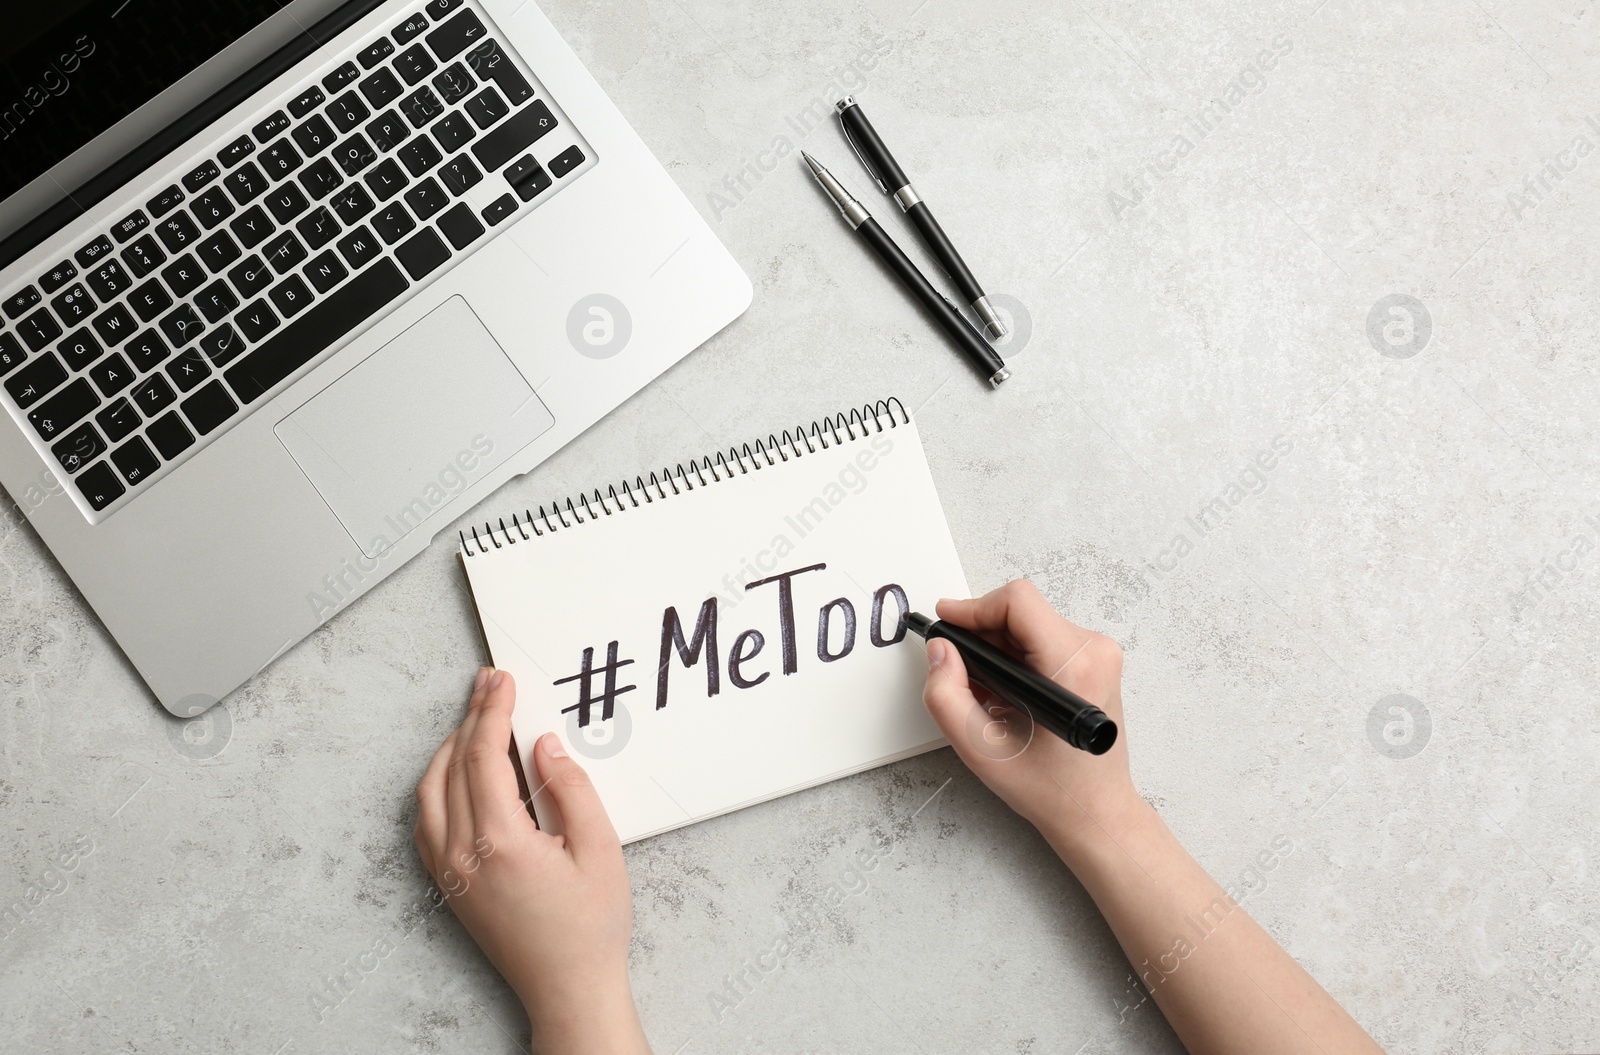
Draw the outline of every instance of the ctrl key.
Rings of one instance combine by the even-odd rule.
[[[125,493],[125,488],[107,462],[101,461],[82,473],[74,482],[92,509],[98,512],[104,509]]]

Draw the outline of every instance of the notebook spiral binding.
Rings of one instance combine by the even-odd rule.
[[[909,423],[909,415],[898,398],[891,397],[790,430],[710,456],[650,473],[648,480],[639,474],[633,482],[608,487],[605,496],[596,488],[591,495],[581,493],[546,507],[514,513],[511,522],[484,523],[481,532],[476,525],[458,532],[463,555],[471,557],[581,524],[588,520],[620,513],[770,466]]]

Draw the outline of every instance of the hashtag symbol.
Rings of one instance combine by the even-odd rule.
[[[612,640],[607,647],[606,663],[597,671],[593,666],[595,648],[588,647],[583,650],[580,670],[576,674],[554,681],[555,686],[579,680],[580,697],[576,704],[562,709],[561,713],[577,712],[579,727],[586,727],[590,724],[592,704],[599,702],[602,706],[601,721],[613,718],[614,701],[622,694],[635,689],[636,685],[617,686],[617,672],[620,667],[635,662],[631,660],[618,660],[618,641]],[[597,700],[593,695],[593,678],[598,673],[604,674],[604,685],[602,693]]]

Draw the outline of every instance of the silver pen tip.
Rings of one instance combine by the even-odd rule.
[[[836,111],[842,113],[843,110],[856,104],[852,96],[847,95],[836,101]]]
[[[1009,368],[1002,367],[1001,369],[991,376],[990,380],[992,387],[999,387],[1001,384],[1012,376],[1011,372]]]

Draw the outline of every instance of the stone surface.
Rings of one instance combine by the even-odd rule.
[[[1572,952],[1600,944],[1595,713],[1600,449],[1593,441],[1600,328],[1600,49],[1593,10],[1567,1],[1380,4],[1360,0],[1136,5],[1038,0],[820,0],[805,4],[551,0],[547,12],[754,279],[756,302],[738,322],[556,457],[486,502],[485,511],[516,508],[892,393],[916,411],[968,578],[978,590],[1030,575],[1067,615],[1124,641],[1135,778],[1213,875],[1253,891],[1245,904],[1390,1051],[1594,1051],[1600,1048],[1600,964]],[[14,507],[0,517],[1,898],[48,890],[0,940],[1,1047],[21,1052],[516,1052],[527,1045],[521,1009],[450,916],[418,909],[429,883],[411,847],[414,781],[460,713],[480,649],[454,554],[454,531],[260,675],[189,736],[160,710]],[[627,851],[638,903],[633,969],[647,1027],[660,1053],[1171,1052],[1179,1046],[1131,973],[1095,908],[1038,839],[943,751],[652,840]],[[858,93],[978,274],[1025,322],[1005,350],[1017,377],[993,394],[950,351],[838,224],[797,160],[802,145],[834,168],[919,261],[927,257],[820,113],[843,91]],[[724,978],[773,947],[785,919],[800,930],[789,955],[723,1015],[712,1010]],[[369,963],[335,1007],[316,1005],[345,964]],[[850,871],[850,856],[882,837],[894,848],[870,874]],[[1252,863],[1280,835],[1294,851],[1269,873]]]

